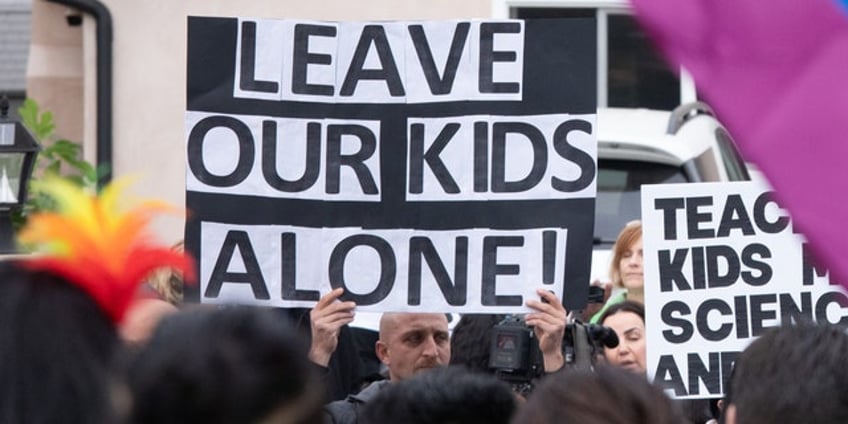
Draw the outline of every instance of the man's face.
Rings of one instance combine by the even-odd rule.
[[[424,314],[401,313],[384,316],[384,321],[381,325],[380,339],[377,343],[377,354],[380,359],[389,368],[390,380],[395,381],[405,379],[422,370],[447,365],[450,359],[450,345],[447,320],[444,314]]]

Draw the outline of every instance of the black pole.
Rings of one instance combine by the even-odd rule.
[[[47,1],[75,8],[93,16],[97,22],[96,33],[97,54],[96,59],[97,81],[97,139],[96,164],[99,169],[105,164],[106,172],[98,178],[98,187],[102,187],[112,179],[113,157],[113,142],[112,95],[113,87],[112,52],[113,26],[111,14],[106,6],[96,0],[47,0]]]
[[[16,238],[11,219],[11,209],[0,209],[0,254],[9,254],[18,253],[16,242]]]

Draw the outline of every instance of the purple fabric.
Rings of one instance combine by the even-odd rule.
[[[831,280],[848,286],[848,13],[837,0],[631,0],[640,21],[669,60],[691,72],[700,91],[732,133],[745,157],[760,167],[775,188],[778,201],[792,213],[795,227],[800,229],[810,241],[820,264],[829,268]]]

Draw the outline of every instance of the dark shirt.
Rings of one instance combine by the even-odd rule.
[[[389,384],[389,380],[383,380],[374,382],[366,387],[360,392],[353,395],[349,395],[346,399],[332,402],[324,406],[325,422],[329,424],[357,424],[363,405],[370,401],[378,395],[380,390]]]

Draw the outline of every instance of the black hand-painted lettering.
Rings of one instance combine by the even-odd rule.
[[[432,95],[445,95],[451,92],[468,35],[470,27],[469,22],[459,22],[456,27],[442,76],[440,77],[431,49],[422,25],[409,25],[408,31]]]
[[[733,194],[728,196],[726,201],[721,220],[716,236],[719,237],[728,237],[731,230],[739,230],[743,235],[750,236],[755,234],[754,229],[743,200],[739,194]]]
[[[761,286],[771,281],[773,273],[772,269],[767,262],[761,259],[771,258],[771,253],[768,247],[759,243],[754,243],[745,247],[742,252],[742,262],[745,266],[753,269],[759,271],[759,275],[755,277],[754,273],[747,271],[741,273],[742,279],[748,284],[754,286]],[[759,256],[759,261],[755,256]]]
[[[527,191],[536,186],[544,176],[548,164],[547,147],[544,136],[540,130],[531,124],[520,122],[497,122],[493,124],[492,137],[492,174],[491,178],[492,192],[497,193],[511,193]],[[521,134],[529,141],[533,150],[533,164],[530,171],[524,178],[513,181],[506,181],[506,146],[507,134]],[[521,140],[518,138],[510,138],[514,140]]]
[[[331,85],[308,84],[308,67],[310,64],[321,65],[332,65],[332,56],[327,54],[318,54],[309,52],[309,39],[311,36],[330,37],[335,37],[337,32],[336,27],[324,25],[302,24],[296,24],[294,28],[294,43],[292,63],[292,92],[298,94],[329,96],[334,95],[334,87]]]
[[[683,268],[688,253],[688,249],[675,249],[673,259],[670,250],[662,250],[658,251],[658,259],[660,286],[662,292],[669,292],[675,289],[683,291],[692,289],[683,272]]]
[[[365,25],[340,91],[340,96],[352,97],[360,80],[382,80],[386,82],[390,94],[395,97],[404,96],[405,92],[399,71],[383,26],[379,25]],[[381,65],[381,69],[364,69],[365,61],[373,43]]]
[[[253,137],[248,126],[240,120],[226,116],[211,116],[201,119],[191,130],[188,137],[187,146],[188,165],[191,172],[202,183],[216,187],[232,187],[242,182],[249,176],[255,157],[255,149]],[[208,170],[204,162],[203,148],[206,136],[214,128],[225,128],[231,130],[236,136],[239,147],[238,161],[234,170],[226,175],[215,175]]]
[[[776,318],[776,311],[772,310],[764,310],[763,306],[767,304],[775,304],[777,301],[777,296],[774,294],[765,294],[761,295],[751,295],[749,299],[750,307],[752,336],[755,337],[761,336],[769,327],[764,325],[764,321],[768,320],[772,320]]]
[[[570,181],[561,179],[555,176],[551,176],[551,184],[554,189],[561,192],[576,192],[582,190],[590,185],[595,179],[597,166],[594,158],[588,153],[580,149],[575,147],[568,142],[568,135],[573,131],[579,131],[591,135],[593,130],[590,122],[583,120],[569,120],[561,124],[555,129],[553,137],[553,146],[557,153],[563,158],[573,163],[580,168],[580,175],[574,180]]]
[[[497,291],[496,284],[498,275],[518,275],[520,271],[519,266],[515,264],[502,264],[498,263],[497,255],[499,247],[519,247],[524,245],[524,236],[485,236],[483,242],[482,284],[481,303],[485,306],[520,306],[523,302],[522,296],[518,295],[496,295]]]
[[[722,379],[721,370],[720,356],[718,352],[708,352],[708,358],[709,366],[703,363],[699,354],[695,353],[691,353],[687,355],[688,371],[689,395],[697,395],[701,394],[699,381],[704,383],[708,393],[706,394],[715,395],[721,394],[721,385]]]
[[[358,305],[364,306],[378,303],[387,297],[394,286],[397,270],[397,261],[391,246],[386,240],[374,235],[359,234],[348,237],[337,244],[331,253],[329,261],[328,272],[330,283],[333,288],[344,288],[345,292],[340,299],[353,301]],[[377,285],[370,293],[361,294],[352,292],[346,285],[344,269],[349,252],[355,248],[361,246],[369,247],[378,253],[380,260],[379,265],[381,272]]]
[[[430,239],[426,237],[412,237],[410,241],[409,264],[409,282],[408,305],[420,305],[421,298],[422,258],[425,260],[443,296],[448,304],[454,306],[462,306],[466,304],[467,298],[468,250],[468,237],[456,237],[455,244],[455,250],[454,279],[450,277],[444,264]]]
[[[729,246],[724,245],[706,246],[707,270],[707,279],[709,288],[727,287],[733,285],[739,277],[741,269],[739,257],[734,249]],[[726,271],[723,276],[720,273],[722,267],[720,263],[722,259],[726,265]]]
[[[376,152],[377,142],[374,133],[368,128],[362,125],[346,124],[333,125],[327,125],[327,145],[326,194],[338,194],[340,190],[340,166],[348,166],[355,172],[357,179],[364,194],[378,194],[378,190],[372,173],[364,162]],[[348,155],[342,155],[341,150],[342,139],[352,139],[344,136],[352,136],[358,139],[360,143],[360,149],[355,153]]]
[[[543,270],[542,283],[548,285],[554,284],[555,280],[556,261],[557,235],[556,231],[544,231],[542,235],[543,237],[543,251],[542,260]]]
[[[802,243],[802,283],[806,286],[815,284],[814,283],[815,276],[820,278],[828,276],[828,271],[826,267],[816,265],[813,251],[811,246],[807,243]]]
[[[702,289],[706,288],[706,271],[705,248],[700,246],[691,248],[692,256],[692,269],[693,273],[692,282],[693,289]]]
[[[801,301],[800,306],[796,303],[791,295],[784,293],[779,295],[779,307],[781,315],[781,325],[795,324],[801,322],[814,322],[813,314],[812,297],[810,292],[801,292],[800,297]]]
[[[320,298],[320,292],[316,290],[303,290],[297,288],[296,275],[296,233],[287,232],[281,234],[281,295],[283,300],[312,301],[318,301]]]
[[[673,390],[676,396],[684,396],[688,394],[675,359],[672,355],[661,355],[658,364],[653,381],[661,387]]]
[[[488,147],[489,139],[488,122],[474,122],[474,165],[473,169],[474,175],[474,192],[479,193],[484,193],[488,191],[489,187],[488,177],[489,169],[489,151]]]
[[[204,296],[209,299],[218,297],[224,283],[249,284],[256,300],[269,300],[270,296],[252,245],[246,232],[232,230],[227,233],[209,280]],[[246,272],[228,272],[236,248],[238,248],[240,256]]]
[[[829,292],[822,295],[816,302],[815,310],[816,318],[816,322],[821,323],[828,323],[843,326],[848,324],[848,315],[845,310],[848,308],[848,297],[844,294],[840,292]],[[838,320],[832,323],[828,317],[828,307],[832,304],[837,304],[840,308],[842,313],[838,315]]]
[[[255,75],[256,51],[256,22],[242,21],[241,42],[240,79],[239,86],[242,90],[249,91],[272,93],[278,92],[279,88],[279,84],[274,81],[270,81],[256,80]]]
[[[713,204],[713,199],[709,196],[691,197],[686,199],[686,211],[688,236],[690,239],[711,238],[715,236],[713,229],[709,228],[701,228],[700,224],[712,221],[712,213],[708,212],[700,212],[699,208],[703,206],[709,206]]]
[[[654,206],[655,210],[663,210],[663,240],[677,240],[677,236],[676,232],[677,226],[677,219],[676,211],[685,208],[685,200],[682,198],[659,198],[655,199]]]
[[[520,92],[520,84],[517,82],[494,82],[494,62],[513,62],[517,61],[517,55],[515,51],[494,51],[494,35],[498,33],[521,33],[521,25],[516,22],[487,22],[480,25],[479,62],[479,89],[480,93],[516,93]]]
[[[691,322],[682,317],[687,316],[691,315],[691,310],[688,305],[680,301],[670,301],[662,307],[661,314],[662,322],[672,328],[671,329],[663,330],[662,334],[667,341],[671,343],[678,344],[688,342],[694,334],[694,328]],[[678,334],[675,330],[675,328],[681,330]],[[680,315],[681,317],[676,317],[675,315]]]
[[[723,323],[716,329],[710,328],[710,322],[709,315],[711,311],[716,311],[723,316],[733,316],[733,309],[725,302],[719,299],[710,299],[705,301],[698,307],[696,319],[696,324],[699,332],[707,341],[719,341],[728,337],[733,330],[734,325],[732,321]]]
[[[737,338],[742,339],[749,337],[749,322],[748,317],[747,296],[734,296],[734,305],[736,313],[736,334]]]
[[[764,232],[773,234],[784,230],[789,224],[790,220],[788,216],[781,216],[772,222],[767,219],[765,211],[769,203],[775,203],[773,199],[773,192],[764,192],[755,200],[754,209],[754,220],[758,228]]]
[[[277,171],[277,155],[278,150],[277,123],[271,120],[265,120],[263,124],[262,172],[267,183],[276,190],[295,193],[305,191],[315,184],[319,176],[321,155],[321,123],[311,122],[307,124],[305,164],[303,173],[297,180],[290,180],[280,177]],[[283,148],[284,152],[292,150]]]
[[[439,156],[460,128],[460,123],[449,123],[445,125],[429,148],[425,152],[424,147],[424,124],[410,124],[410,148],[409,179],[410,193],[419,194],[423,192],[423,170],[425,161],[443,189],[445,193],[453,194],[460,193],[460,188]]]

